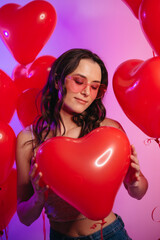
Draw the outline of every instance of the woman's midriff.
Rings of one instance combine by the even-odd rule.
[[[103,220],[94,221],[87,218],[85,218],[79,219],[75,221],[65,222],[58,222],[50,221],[50,224],[51,228],[61,233],[71,237],[77,237],[89,235],[101,229],[102,224],[103,226],[104,227],[110,224],[116,220],[116,215],[112,212],[102,221]]]

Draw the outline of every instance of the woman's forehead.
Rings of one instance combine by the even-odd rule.
[[[81,59],[77,67],[72,73],[72,74],[76,74],[83,75],[85,77],[91,79],[89,78],[96,80],[101,80],[101,69],[98,63],[93,61],[94,60],[88,59]]]

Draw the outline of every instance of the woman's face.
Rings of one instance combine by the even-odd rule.
[[[95,62],[89,59],[81,59],[79,63],[78,67],[71,73],[65,78],[65,84],[67,92],[64,101],[62,108],[65,111],[72,114],[73,113],[81,113],[87,109],[95,99],[97,96],[98,91],[100,83],[101,83],[101,69],[99,65]]]

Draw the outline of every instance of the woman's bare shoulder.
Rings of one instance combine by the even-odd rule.
[[[17,136],[17,142],[22,144],[22,145],[32,140],[33,136],[31,127],[29,126],[20,131],[18,135]]]
[[[101,126],[107,126],[117,128],[122,130],[123,132],[124,130],[120,123],[117,121],[113,119],[109,118],[105,118],[101,123]]]
[[[24,161],[25,162],[28,164],[30,164],[30,160],[33,154],[33,146],[32,135],[32,131],[30,127],[28,127],[24,129],[18,134],[16,144],[16,160],[17,164],[22,166],[23,164],[26,168],[26,165],[24,165]]]

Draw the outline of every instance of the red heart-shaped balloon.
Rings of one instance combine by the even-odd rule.
[[[11,52],[16,60],[21,64],[25,65],[29,63],[33,62],[37,55],[46,43],[50,37],[55,27],[57,19],[55,9],[50,3],[46,1],[37,0],[28,3],[23,7],[17,4],[12,3],[4,5],[0,9],[0,34],[4,42]]]
[[[14,163],[15,157],[15,151],[16,137],[14,132],[12,128],[8,124],[4,122],[0,122],[0,184],[1,184],[6,180],[10,173]]]
[[[100,127],[81,138],[77,139],[66,137],[56,137],[48,140],[39,147],[36,158],[40,170],[43,174],[43,180],[52,188],[54,192],[78,210],[87,217],[94,220],[98,220],[102,219],[108,215],[112,209],[116,194],[123,180],[128,168],[130,160],[130,145],[125,133],[118,129],[111,127]]]
[[[21,93],[17,101],[17,114],[20,121],[23,127],[26,127],[32,124],[33,124],[34,120],[36,120],[36,119],[41,112],[40,110],[40,106],[41,98],[40,89],[36,88],[31,88]]]
[[[5,121],[3,122],[9,123],[14,113],[15,112],[18,95],[19,93],[14,82],[12,80],[6,73],[1,70],[0,71],[0,104],[1,102],[0,109],[0,121]]]
[[[143,0],[141,5],[140,8],[139,15],[139,19],[140,25],[145,36],[147,40],[152,48],[157,54],[158,55],[160,55],[160,33],[159,29],[160,15],[160,1],[158,0]]]
[[[1,231],[7,227],[11,219],[15,213],[16,212],[17,204],[17,170],[13,168],[9,176],[3,185],[0,185],[0,231]]]
[[[140,17],[139,16],[139,8],[141,4],[142,0],[122,0],[130,9],[133,13],[136,18]]]
[[[114,74],[113,79],[113,87],[115,95],[118,101],[124,112],[130,120],[146,134],[151,137],[158,138],[160,137],[160,57],[155,57],[144,61],[136,59],[128,60],[119,65]]]
[[[27,66],[19,65],[17,65],[13,71],[12,75],[12,79],[13,79],[16,85],[20,92],[22,92],[25,90],[32,88],[37,88],[42,89],[46,83],[49,75],[50,70],[52,65],[55,60],[55,57],[45,55],[47,56],[42,56],[38,58],[31,64]]]

